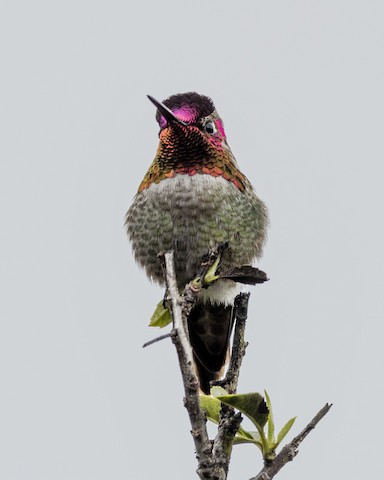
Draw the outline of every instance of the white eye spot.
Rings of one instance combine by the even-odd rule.
[[[210,121],[210,120],[205,123],[204,128],[207,133],[211,135],[217,132],[216,127],[214,123],[214,122]]]

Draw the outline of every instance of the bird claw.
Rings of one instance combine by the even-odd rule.
[[[220,278],[220,276],[216,274],[221,260],[221,254],[220,252],[212,265],[208,270],[205,276],[204,277],[204,283],[209,285]]]

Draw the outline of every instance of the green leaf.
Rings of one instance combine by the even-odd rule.
[[[228,394],[226,390],[223,388],[219,386],[212,386],[210,390],[210,394],[215,397],[224,396]]]
[[[260,435],[258,431],[247,431],[249,432],[245,432],[249,435],[251,435],[254,440],[259,441],[260,439]]]
[[[247,431],[240,427],[238,431],[238,434],[252,441],[260,441],[260,435],[258,431]]]
[[[268,422],[268,445],[270,446],[274,444],[275,442],[275,428],[272,409],[270,398],[266,390],[264,390],[266,401],[267,407],[269,411]]]
[[[162,328],[166,326],[170,323],[172,322],[172,318],[171,313],[168,309],[163,307],[163,301],[162,301],[160,302],[159,302],[151,318],[149,326],[154,327],[158,327]]]
[[[226,390],[218,386],[211,387],[211,395],[200,395],[199,399],[200,403],[200,407],[206,415],[208,420],[216,424],[218,424],[220,420],[220,415],[222,404],[218,397],[221,396],[228,397]],[[260,433],[257,431],[247,431],[240,426],[238,431],[234,438],[233,444],[241,444],[248,443],[255,444],[263,453],[263,446],[265,443],[265,438],[261,439]]]
[[[277,447],[288,433],[293,425],[297,417],[293,417],[283,426],[279,433],[277,437],[276,447]]]
[[[259,436],[258,432],[251,432],[247,431],[240,426],[238,430],[237,435],[238,435],[251,441],[257,440],[259,441],[260,439],[260,434]]]
[[[220,396],[217,397],[220,401],[238,410],[244,414],[254,423],[259,431],[259,428],[263,429],[268,419],[268,409],[263,397],[259,393],[253,392],[255,393],[239,394],[235,394]]]
[[[258,432],[248,432],[244,430],[240,431],[240,428],[238,432],[235,436],[234,439],[234,444],[239,444],[250,443],[254,444],[259,447],[260,450],[263,451],[263,446],[259,436]]]
[[[200,395],[199,399],[200,403],[200,407],[205,413],[208,419],[214,423],[218,424],[220,417],[221,403],[218,399],[209,395]]]
[[[241,394],[235,394],[216,397],[221,401],[226,404],[235,408],[247,416],[255,425],[260,436],[260,448],[263,454],[264,459],[267,459],[270,452],[268,442],[263,430],[268,418],[268,409],[263,397],[259,393],[253,392],[255,393]]]
[[[238,431],[235,437],[237,440],[236,444],[237,443],[253,443],[255,439],[250,435],[247,434],[249,433],[245,431],[243,432]]]

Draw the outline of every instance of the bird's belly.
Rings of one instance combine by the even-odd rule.
[[[157,256],[159,252],[173,249],[175,254],[175,264],[178,283],[181,287],[192,279],[198,270],[202,257],[211,248],[223,242],[229,242],[230,250],[224,259],[225,266],[240,265],[248,263],[261,254],[261,249],[264,242],[266,225],[266,211],[264,205],[253,192],[241,192],[230,182],[220,177],[214,177],[210,175],[197,174],[193,176],[185,175],[177,175],[173,178],[167,178],[143,191],[137,195],[127,215],[128,234],[131,239],[136,260],[144,267],[150,277],[159,282],[163,283],[163,275]]]

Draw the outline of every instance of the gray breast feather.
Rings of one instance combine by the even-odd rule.
[[[231,266],[248,264],[261,255],[266,236],[268,219],[266,207],[250,188],[243,193],[230,182],[220,177],[202,174],[192,176],[180,175],[162,181],[137,194],[127,214],[126,222],[136,261],[145,269],[149,277],[162,285],[163,277],[157,254],[162,251],[173,249],[175,253],[175,266],[179,285],[182,286],[193,278],[198,268],[202,257],[209,249],[223,242],[229,242],[230,250],[223,258],[223,268]]]

